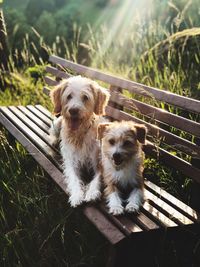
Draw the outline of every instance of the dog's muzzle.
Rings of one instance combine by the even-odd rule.
[[[70,120],[70,127],[72,131],[73,129],[73,131],[78,129],[81,123],[80,112],[81,111],[77,108],[71,108],[70,110],[69,108]]]
[[[117,152],[113,154],[113,160],[116,166],[117,165],[118,166],[122,164],[123,160],[123,157],[121,153],[117,153]]]

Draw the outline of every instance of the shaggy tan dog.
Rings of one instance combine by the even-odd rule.
[[[122,194],[126,196],[125,205],[125,210],[128,212],[137,212],[144,201],[143,186],[143,166],[144,154],[142,150],[142,146],[145,142],[146,134],[146,127],[143,125],[136,124],[130,121],[121,121],[123,122],[105,123],[99,125],[98,131],[99,137],[102,141],[101,151],[102,171],[105,187],[105,194],[109,210],[109,212],[115,215],[122,214],[124,211]]]
[[[98,164],[99,150],[99,142],[97,139],[97,128],[100,122],[102,122],[102,116],[105,111],[105,107],[108,103],[109,95],[108,91],[100,86],[95,82],[89,79],[79,76],[75,76],[65,80],[51,92],[50,96],[54,105],[54,111],[57,115],[59,113],[62,115],[57,119],[55,119],[50,130],[51,139],[53,144],[59,137],[61,141],[60,144],[62,158],[63,156],[65,181],[69,195],[69,201],[72,207],[75,207],[85,201],[94,201],[100,197],[100,177],[101,175]],[[90,172],[93,173],[91,182],[86,181]]]

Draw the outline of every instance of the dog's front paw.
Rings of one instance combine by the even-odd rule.
[[[101,192],[99,190],[95,190],[91,191],[93,190],[89,190],[86,192],[85,199],[83,199],[87,202],[94,201],[100,199],[101,195]]]
[[[138,203],[134,203],[130,202],[126,205],[125,210],[130,213],[135,213],[139,212],[140,206],[142,206]]]
[[[124,210],[123,206],[121,205],[116,205],[114,206],[110,206],[109,209],[109,213],[113,214],[114,215],[118,215],[123,214]]]
[[[80,192],[78,195],[77,193],[70,196],[69,198],[69,202],[71,206],[72,207],[74,208],[80,205],[80,203],[81,205],[84,199],[84,195],[83,192]]]

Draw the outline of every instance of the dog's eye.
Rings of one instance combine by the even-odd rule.
[[[108,141],[110,145],[114,145],[115,144],[115,140],[113,139],[109,139]]]
[[[67,101],[68,100],[72,99],[72,95],[70,93],[67,97]]]
[[[82,98],[84,102],[88,101],[89,99],[87,95],[83,95],[83,98]]]
[[[128,147],[132,146],[133,144],[131,141],[127,140],[125,142],[124,140],[123,146]]]

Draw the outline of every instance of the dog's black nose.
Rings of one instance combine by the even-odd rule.
[[[73,108],[69,109],[69,112],[71,116],[78,116],[79,114],[79,109],[77,108]]]
[[[113,154],[113,159],[116,165],[120,165],[122,163],[123,159],[121,154],[117,152]]]

